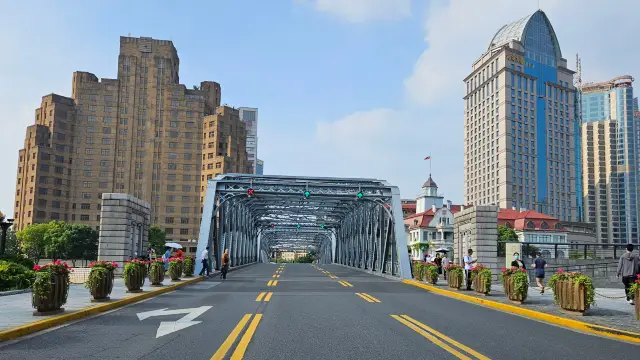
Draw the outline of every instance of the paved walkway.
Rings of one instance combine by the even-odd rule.
[[[518,305],[525,308],[567,318],[627,331],[640,332],[640,321],[635,320],[634,307],[628,303],[624,297],[624,290],[616,288],[596,288],[595,304],[586,312],[584,316],[572,315],[560,311],[559,306],[553,303],[553,293],[551,289],[546,289],[544,295],[540,294],[538,288],[530,286],[527,301],[522,305]],[[502,284],[492,283],[490,295],[482,297],[494,301],[503,303],[512,304],[505,296]],[[448,289],[448,287],[442,278],[437,285],[444,289]],[[460,291],[466,295],[480,296],[473,291]]]
[[[61,315],[59,314],[44,316],[34,316],[31,304],[31,292],[26,293],[4,296],[0,300],[1,304],[0,309],[0,331],[31,323],[45,319],[49,317]],[[67,303],[63,306],[66,314],[86,308],[102,304],[101,302],[91,303],[92,298],[88,289],[84,288],[84,284],[70,284],[69,293]],[[140,293],[126,293],[126,288],[124,284],[124,280],[120,278],[115,278],[114,287],[110,297],[114,300],[129,297]],[[143,288],[144,292],[153,292],[162,288],[160,287],[150,287],[147,279]],[[172,284],[170,279],[165,278],[164,285],[168,285]]]

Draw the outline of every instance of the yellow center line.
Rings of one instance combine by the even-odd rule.
[[[262,314],[256,314],[253,319],[251,323],[243,336],[237,346],[231,357],[231,360],[240,360],[242,359],[262,317]]]
[[[353,285],[345,281],[339,281],[340,284],[345,287],[353,287]]]
[[[273,292],[269,292],[264,299],[264,302],[269,302],[273,294]]]
[[[338,277],[334,275],[330,275],[330,278],[335,279],[339,278]]]
[[[253,314],[245,314],[243,317],[213,356],[212,355],[211,360],[222,360],[226,355],[226,354],[234,343],[241,332]]]
[[[374,302],[379,303],[382,301],[366,293],[362,293],[362,295],[370,299]]]
[[[269,286],[273,287],[277,285],[278,281],[279,280],[270,280],[268,284],[266,285]]]
[[[366,301],[371,303],[372,302],[374,301],[370,299],[365,296],[361,293],[355,293],[356,295],[360,297]]]
[[[481,360],[490,360],[489,358],[464,345],[441,333],[435,330],[413,318],[407,315],[401,315],[401,317],[411,322],[421,328],[435,335],[451,344]]]
[[[271,286],[274,280],[269,280],[267,284],[267,286]]]
[[[397,315],[390,315],[395,319],[416,332],[455,356],[456,358],[464,360],[472,360],[471,358],[451,347],[440,340],[436,337],[423,330],[417,326],[401,317]]]
[[[266,293],[265,292],[261,292],[258,296],[255,301],[257,302],[261,302]]]

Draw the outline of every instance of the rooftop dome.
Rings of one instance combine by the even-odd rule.
[[[562,58],[560,47],[554,31],[548,18],[542,10],[539,10],[534,13],[501,27],[494,36],[489,44],[488,51],[508,43],[513,40],[521,42],[526,48],[529,41],[534,42],[542,37],[550,37],[550,41],[553,45],[553,49],[556,59]],[[532,28],[541,27],[540,29],[529,29]],[[542,30],[542,27],[547,28]]]
[[[422,188],[436,188],[438,187],[436,183],[433,180],[430,174],[429,177],[427,181],[423,184]]]

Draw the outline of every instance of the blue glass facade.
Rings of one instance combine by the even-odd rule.
[[[548,193],[548,153],[547,134],[548,130],[547,117],[547,99],[549,95],[546,83],[557,83],[558,79],[557,70],[557,56],[559,52],[553,39],[552,30],[541,12],[536,12],[531,18],[525,28],[523,36],[523,44],[525,48],[525,62],[530,65],[524,67],[525,74],[536,77],[536,91],[538,95],[536,99],[536,118],[535,122],[537,147],[536,148],[536,194],[538,206],[537,211],[549,214]]]

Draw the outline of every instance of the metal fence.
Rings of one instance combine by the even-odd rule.
[[[535,258],[535,253],[540,252],[544,258],[551,259],[570,259],[575,260],[586,259],[590,260],[603,259],[619,259],[620,256],[625,253],[627,244],[604,244],[582,243],[559,243],[537,242],[521,242],[521,256],[524,258]],[[504,256],[509,256],[512,254],[504,254],[505,242],[498,242],[498,254]]]

